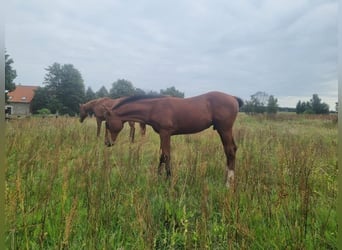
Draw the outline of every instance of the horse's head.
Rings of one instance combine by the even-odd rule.
[[[84,120],[88,115],[85,109],[85,108],[84,104],[80,104],[80,111],[79,109],[80,117],[80,122],[82,123]]]
[[[113,143],[114,143],[117,137],[117,136],[122,129],[123,128],[123,124],[122,120],[117,117],[114,112],[110,110],[107,108],[105,108],[106,112],[105,110],[104,116],[106,121],[106,129],[108,129],[111,135],[111,139]],[[109,144],[107,144],[107,146],[112,146]]]

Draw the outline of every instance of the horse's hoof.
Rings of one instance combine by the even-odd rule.
[[[105,143],[106,146],[109,147],[113,146],[113,144],[111,143]]]

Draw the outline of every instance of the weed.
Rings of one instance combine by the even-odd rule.
[[[14,120],[6,124],[7,155],[6,176],[6,245],[8,249],[224,249],[337,249],[336,201],[337,197],[337,128],[329,121],[300,116],[264,117],[251,117],[240,114],[234,128],[235,139],[238,146],[236,165],[236,191],[232,192],[226,189],[224,183],[225,159],[221,143],[216,131],[210,129],[197,134],[172,137],[172,167],[173,175],[170,181],[165,181],[165,177],[157,175],[157,166],[159,158],[159,137],[149,126],[145,137],[137,136],[135,144],[129,143],[129,128],[125,127],[112,148],[104,147],[103,136],[96,138],[96,122],[91,118],[81,125],[76,118],[41,119],[37,118]]]

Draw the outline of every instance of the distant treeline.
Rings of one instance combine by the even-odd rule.
[[[298,114],[322,114],[337,113],[333,111],[329,111],[329,105],[323,102],[322,101],[317,94],[313,94],[311,101],[301,101],[299,100],[295,108],[285,107],[279,107],[278,103],[278,99],[272,95],[268,95],[267,93],[259,91],[252,95],[250,100],[246,100],[244,105],[240,111],[250,115],[267,113],[268,114],[275,114],[278,112],[294,112]],[[337,111],[338,104],[337,102],[335,108]]]

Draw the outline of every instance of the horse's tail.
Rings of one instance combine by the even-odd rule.
[[[238,97],[234,96],[237,101],[238,101],[239,107],[240,109],[244,104],[244,103],[242,99]]]

